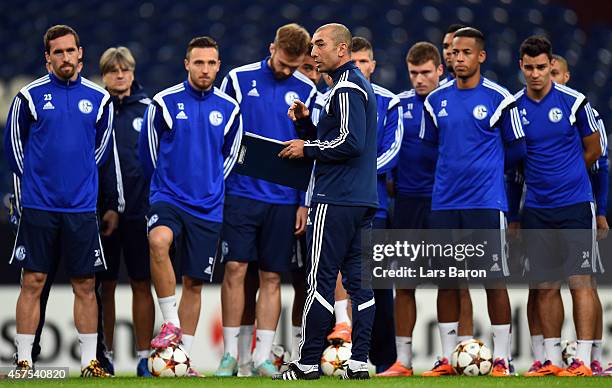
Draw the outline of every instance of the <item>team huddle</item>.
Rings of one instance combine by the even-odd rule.
[[[111,377],[117,277],[123,255],[132,289],[138,376],[152,376],[147,363],[152,350],[178,346],[189,355],[200,316],[202,284],[211,281],[216,266],[224,265],[221,293],[224,351],[215,376],[267,376],[280,380],[319,379],[322,353],[327,343],[352,345],[342,379],[369,379],[368,361],[375,365],[378,377],[412,376],[412,335],[417,315],[415,288],[373,289],[363,280],[362,239],[373,229],[479,229],[493,231],[485,260],[466,262],[470,269],[487,269],[488,277],[484,284],[493,340],[491,376],[501,377],[514,375],[511,359],[511,308],[505,281],[509,274],[506,235],[518,235],[521,230],[551,230],[559,233],[525,233],[525,268],[530,284],[527,308],[534,363],[525,376],[575,376],[612,375],[602,367],[602,309],[594,278],[602,271],[595,231],[606,232],[607,148],[604,124],[583,94],[566,86],[570,76],[566,60],[553,54],[551,42],[542,36],[530,36],[520,45],[518,61],[527,86],[515,94],[480,74],[486,58],[484,35],[475,28],[452,24],[443,38],[443,57],[434,43],[418,42],[410,48],[405,58],[412,89],[396,94],[370,81],[376,67],[371,42],[355,36],[342,24],[321,25],[312,35],[294,22],[278,28],[266,59],[230,70],[218,88],[214,86],[220,67],[220,48],[211,37],[195,37],[188,44],[184,61],[187,79],[149,98],[134,78],[136,62],[127,47],[110,47],[99,60],[104,89],[81,76],[83,53],[77,32],[64,24],[49,28],[44,37],[47,74],[22,88],[12,102],[3,143],[14,178],[13,220],[19,226],[10,263],[22,267],[21,289],[16,309],[16,366],[23,370],[32,369],[37,359],[47,300],[61,257],[74,289],[74,320],[80,344],[82,377]],[[309,188],[306,192],[233,172],[244,133],[284,143],[278,158],[315,160]],[[473,338],[472,307],[467,281],[438,283],[437,308],[442,354],[425,376],[455,375],[450,359],[457,345]],[[290,273],[294,290],[290,362],[280,371],[270,357],[281,311],[281,274]],[[568,367],[562,363],[561,333],[564,311],[559,288],[566,281],[571,291],[577,340],[576,357]],[[154,304],[152,282],[164,322],[154,337]],[[563,255],[550,255],[559,238],[564,242]],[[176,275],[182,279],[181,299],[176,296]],[[449,264],[431,259],[431,268],[443,268]],[[201,375],[190,365],[185,373],[192,377]]]

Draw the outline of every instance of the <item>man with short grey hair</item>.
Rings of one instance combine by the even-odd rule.
[[[115,293],[121,256],[123,255],[132,291],[132,309],[136,350],[138,356],[137,375],[146,377],[151,376],[147,367],[147,361],[150,351],[150,342],[152,337],[155,311],[151,289],[150,263],[145,218],[148,207],[149,180],[144,175],[138,155],[138,144],[144,113],[151,101],[135,78],[135,70],[136,62],[128,47],[110,47],[102,54],[99,64],[103,82],[112,99],[115,109],[115,123],[113,144],[113,156],[101,169],[104,181],[116,182],[119,195],[119,210],[121,214],[107,208],[102,200],[100,204],[100,212],[104,224],[112,223],[116,227],[102,231],[102,242],[107,258],[108,270],[97,274],[101,292],[105,345],[112,355],[115,321]]]

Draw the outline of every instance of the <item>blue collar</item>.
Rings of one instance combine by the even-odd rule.
[[[73,81],[71,80],[64,80],[57,77],[53,72],[49,72],[49,77],[52,83],[56,84],[57,86],[69,88],[74,87],[80,84],[81,82],[81,78],[80,73],[77,78],[77,79]]]
[[[475,87],[467,89],[459,88],[458,87],[456,80],[455,81],[453,85],[450,87],[454,88],[459,91],[471,91],[476,89],[482,85],[484,81],[484,77],[481,73],[480,78],[478,83]],[[451,82],[450,80],[449,82]]]
[[[271,56],[266,56],[261,62],[261,68],[264,74],[267,74],[267,76],[271,77],[274,81],[279,82],[283,82],[291,78],[291,76],[285,79],[277,79],[269,61],[271,62]]]
[[[268,56],[264,58],[261,63],[261,68],[264,72],[268,73],[272,76],[274,76],[273,70],[272,69],[268,62],[271,58],[271,56]]]
[[[195,88],[190,84],[188,80],[185,80],[183,83],[186,91],[191,95],[199,99],[203,99],[209,96],[214,90],[214,86],[212,86],[209,90],[203,91]]]
[[[536,105],[542,105],[555,91],[555,83],[551,80],[552,86],[551,84],[551,88],[545,96],[539,101],[537,101],[533,99],[528,95],[526,86],[523,88],[524,92],[524,97],[531,102]]]

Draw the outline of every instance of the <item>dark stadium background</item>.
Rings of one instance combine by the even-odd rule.
[[[364,36],[373,42],[377,66],[373,81],[397,93],[410,88],[404,61],[408,48],[417,41],[428,40],[440,45],[446,27],[452,23],[461,23],[482,29],[487,38],[487,61],[484,67],[486,76],[515,92],[522,87],[518,66],[518,46],[523,39],[532,34],[545,34],[551,39],[555,51],[568,59],[572,75],[570,86],[584,92],[612,129],[612,2],[601,0],[452,0],[304,1],[179,1],[165,0],[144,2],[95,0],[75,1],[31,1],[1,0],[0,8],[0,126],[3,130],[10,103],[19,88],[42,74],[44,70],[42,35],[50,25],[67,23],[78,31],[84,51],[84,76],[98,81],[98,58],[108,46],[125,45],[131,49],[137,60],[136,79],[142,83],[150,95],[185,78],[183,61],[186,44],[193,36],[210,35],[220,43],[222,68],[216,83],[233,67],[259,60],[266,56],[276,28],[288,22],[298,22],[312,32],[319,25],[333,21],[346,24],[354,34]],[[18,282],[18,272],[6,265],[13,243],[4,206],[0,207],[0,284]],[[0,144],[0,197],[5,203],[6,195],[11,189],[10,178],[2,148]]]

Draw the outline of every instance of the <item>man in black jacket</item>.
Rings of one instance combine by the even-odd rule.
[[[147,367],[147,359],[149,354],[154,322],[154,307],[151,289],[149,255],[145,218],[148,208],[148,194],[149,180],[144,176],[138,156],[138,140],[144,113],[150,101],[139,84],[134,79],[135,60],[127,47],[111,47],[104,52],[100,59],[100,68],[104,83],[113,101],[115,121],[113,151],[113,157],[101,173],[106,181],[116,181],[117,185],[119,214],[109,211],[103,201],[101,205],[102,223],[116,223],[118,227],[111,229],[113,233],[103,233],[102,240],[108,267],[107,271],[99,273],[97,277],[101,284],[101,292],[105,343],[107,348],[112,353],[115,322],[115,291],[118,276],[120,257],[123,256],[130,281],[133,297],[132,310],[138,360],[137,376],[150,376]]]

